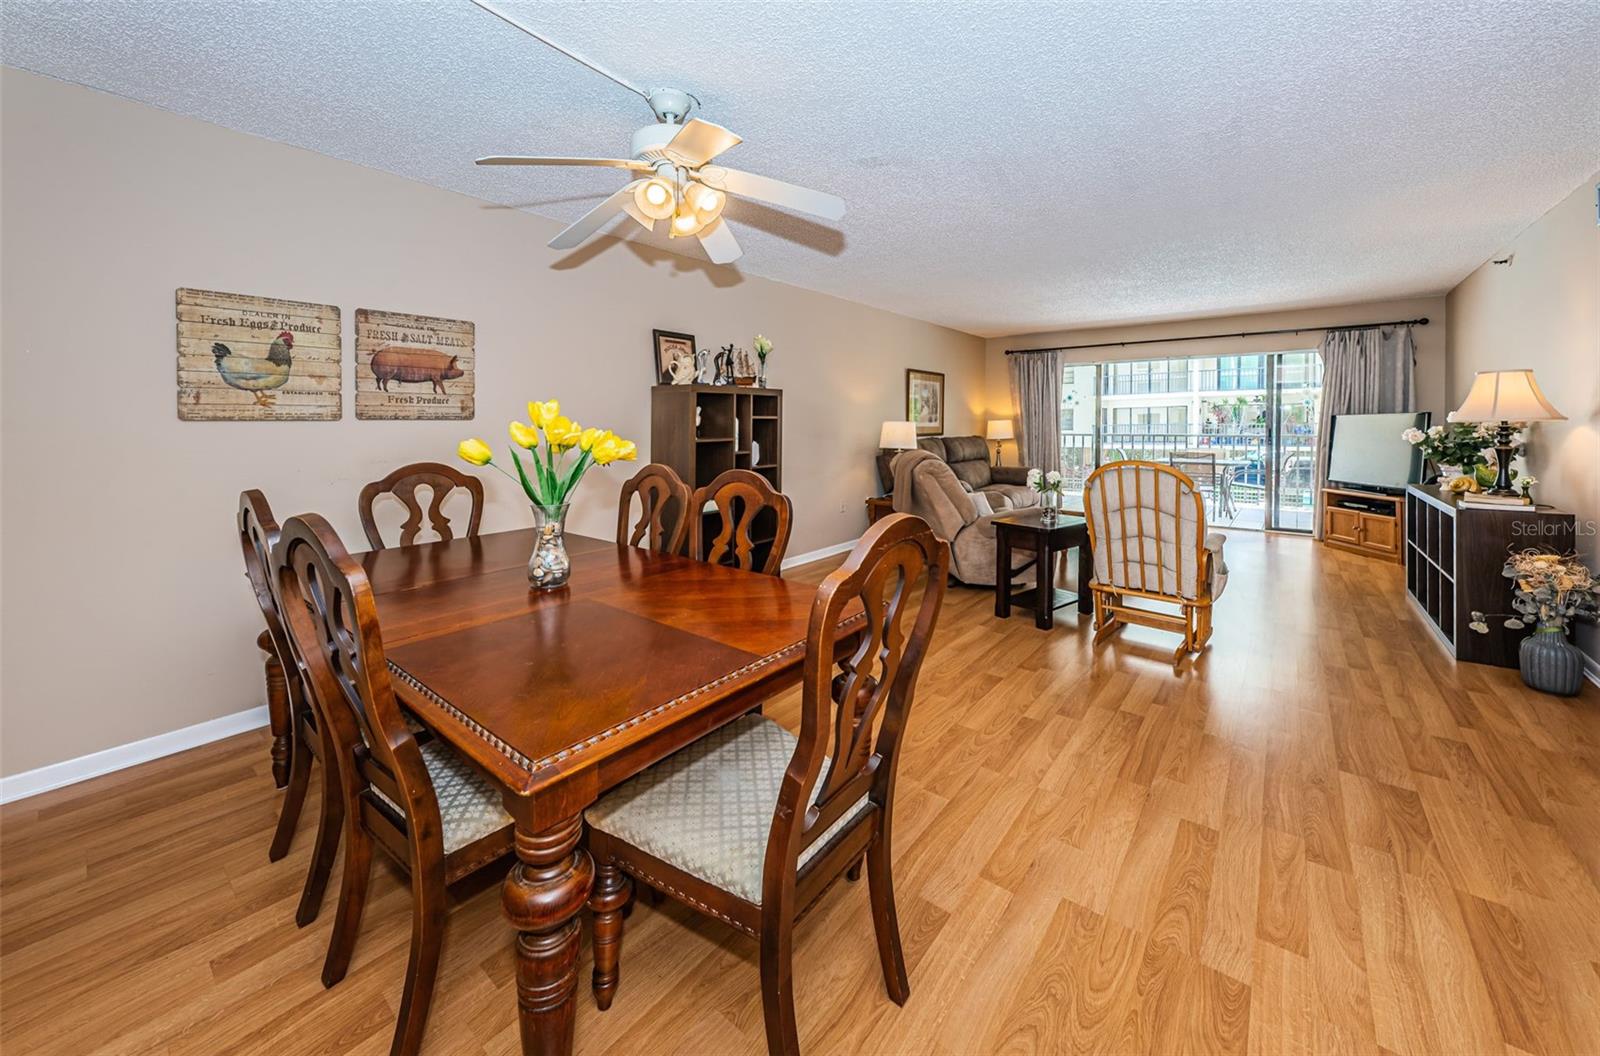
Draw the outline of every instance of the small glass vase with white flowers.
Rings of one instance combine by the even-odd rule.
[[[510,422],[511,454],[517,472],[515,477],[493,461],[493,451],[482,439],[466,439],[457,446],[460,458],[477,466],[491,465],[519,483],[531,504],[537,535],[527,572],[530,584],[541,589],[553,589],[565,585],[570,577],[570,562],[564,544],[564,524],[571,496],[590,466],[637,460],[636,445],[605,429],[585,428],[560,413],[559,400],[528,403],[531,426],[518,421]],[[527,452],[528,466],[518,454],[519,448]]]
[[[1064,486],[1063,475],[1057,471],[1044,472],[1036,468],[1028,471],[1026,479],[1027,486],[1040,496],[1041,522],[1047,525],[1053,525],[1058,518]]]

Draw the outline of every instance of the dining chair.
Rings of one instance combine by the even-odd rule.
[[[636,880],[757,939],[768,1052],[793,1056],[799,1051],[792,982],[792,933],[796,919],[842,873],[855,880],[864,855],[876,940],[887,993],[902,1006],[910,992],[897,923],[891,868],[891,830],[898,756],[918,676],[944,598],[950,550],[919,517],[892,513],[869,528],[844,564],[823,581],[811,606],[803,670],[801,727],[798,736],[761,714],[746,714],[667,758],[603,796],[585,815],[596,878],[589,905],[593,915],[593,991],[599,1009],[609,1008],[619,983],[623,920]],[[841,640],[860,633],[856,645],[839,661]]]
[[[417,488],[425,486],[431,490],[431,500],[426,512],[429,527],[445,542],[454,538],[449,519],[443,512],[441,505],[455,488],[465,489],[471,498],[471,509],[465,537],[478,536],[484,504],[484,492],[481,480],[445,464],[426,462],[402,466],[380,480],[369,483],[361,491],[358,501],[361,523],[369,544],[375,550],[386,548],[375,518],[375,503],[384,494],[393,494],[407,509],[407,518],[401,527],[399,546],[412,546],[423,527],[424,510],[417,493]]]
[[[391,1055],[408,1056],[420,1048],[437,976],[448,885],[495,862],[513,848],[513,829],[495,786],[439,739],[420,740],[393,693],[373,596],[361,565],[348,554],[336,533],[320,515],[306,514],[289,519],[282,527],[274,561],[285,618],[325,734],[325,752],[337,759],[344,813],[345,857],[335,921],[322,973],[323,985],[333,987],[347,972],[366,899],[375,843],[409,873],[413,906],[410,952]]]
[[[642,541],[648,549],[670,554],[682,553],[690,522],[691,493],[689,488],[670,466],[652,463],[643,467],[623,485],[620,497],[616,538],[619,543],[625,540],[629,546],[639,546]],[[639,497],[640,513],[638,520],[629,527],[634,496]]]
[[[303,674],[288,640],[271,571],[271,553],[279,538],[279,527],[263,492],[253,489],[241,492],[238,523],[246,571],[267,627],[256,644],[269,654],[266,662],[269,708],[274,735],[273,760],[275,779],[280,755],[288,764],[282,786],[285,790],[268,860],[280,861],[290,849],[306,795],[313,761],[326,763],[317,717],[305,695]],[[337,778],[324,773],[317,837],[295,918],[298,926],[305,927],[317,917],[337,850],[343,818],[343,801],[337,790]]]
[[[1212,608],[1226,586],[1227,570],[1223,557],[1224,535],[1208,531],[1204,503],[1194,480],[1174,466],[1148,461],[1125,461],[1105,464],[1089,476],[1084,487],[1084,510],[1094,567],[1092,590],[1096,646],[1128,622],[1180,633],[1184,637],[1171,658],[1176,668],[1188,655],[1204,650],[1212,634]],[[1136,604],[1133,600],[1177,606],[1177,614]]]
[[[695,490],[690,500],[689,555],[714,564],[726,564],[771,575],[779,575],[792,529],[793,507],[789,497],[778,491],[760,474],[750,470],[730,469],[719,474],[708,484]],[[708,545],[705,539],[708,503],[714,505],[721,524]],[[756,569],[756,546],[769,545],[764,559]],[[764,510],[772,510],[772,517],[762,517]]]
[[[1168,454],[1167,463],[1185,473],[1195,484],[1199,486],[1214,506],[1220,503],[1219,476],[1216,453],[1212,451],[1202,450],[1174,450]]]

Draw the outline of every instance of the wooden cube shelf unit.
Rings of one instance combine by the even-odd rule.
[[[1560,553],[1571,552],[1575,542],[1573,515],[1546,507],[1466,508],[1457,496],[1441,493],[1435,488],[1413,484],[1406,495],[1405,538],[1407,588],[1413,604],[1455,659],[1508,667],[1518,667],[1518,648],[1532,628],[1514,629],[1503,626],[1511,611],[1512,585],[1501,573],[1510,552],[1531,548]],[[1486,633],[1471,631],[1472,611],[1485,612]]]
[[[751,470],[763,476],[776,489],[782,491],[783,409],[782,390],[739,386],[695,385],[655,385],[652,390],[651,460],[670,466],[693,489],[709,484],[719,473],[735,468]],[[767,510],[756,519],[752,536],[756,543],[756,563],[763,561],[775,531],[775,515]]]
[[[1323,541],[1329,546],[1399,562],[1404,559],[1402,544],[1401,515],[1405,500],[1402,496],[1334,488],[1323,488],[1324,514]]]

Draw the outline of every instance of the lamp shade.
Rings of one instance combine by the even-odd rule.
[[[909,450],[917,447],[916,425],[910,421],[887,421],[882,424],[880,435],[880,448],[892,450]]]
[[[1002,441],[1014,439],[1013,425],[1010,419],[988,420],[987,425],[986,439],[993,441]]]
[[[1448,417],[1452,421],[1477,422],[1515,421],[1519,422],[1564,420],[1565,416],[1555,409],[1540,390],[1532,370],[1479,371],[1462,405]]]

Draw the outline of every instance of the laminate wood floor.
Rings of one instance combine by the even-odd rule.
[[[1294,1052],[1556,1054],[1600,1049],[1600,691],[1567,701],[1526,691],[1514,671],[1452,663],[1406,607],[1400,568],[1288,538],[1234,532],[1227,546],[1233,573],[1210,652],[1178,676],[1164,660],[1175,639],[1138,628],[1096,651],[1073,611],[1040,633],[1025,613],[997,623],[988,592],[952,589],[910,720],[895,826],[895,871],[913,996],[902,1010],[883,994],[864,884],[836,884],[798,928],[795,972],[802,1041],[807,1053]],[[7,806],[0,815],[0,1048],[11,1054],[386,1053],[409,940],[408,895],[397,873],[380,868],[349,977],[326,992],[317,978],[333,907],[303,931],[292,924],[315,818],[308,808],[290,858],[270,865],[265,855],[278,804],[261,731],[97,780]],[[581,1053],[758,1053],[764,1051],[754,943],[677,907],[640,904],[627,924],[617,1002],[602,1015],[588,998],[586,939],[576,1039]],[[454,893],[426,1053],[513,1054],[518,1046],[509,937],[493,878]],[[798,717],[792,696],[767,709],[787,723]],[[825,564],[795,574],[820,579]]]

